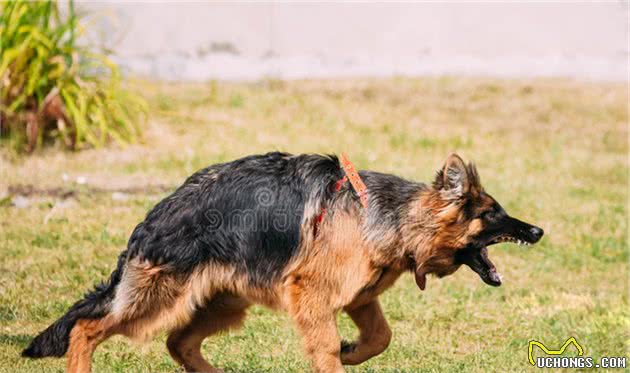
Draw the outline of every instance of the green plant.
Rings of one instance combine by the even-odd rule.
[[[146,118],[146,102],[123,87],[118,67],[104,54],[94,52],[93,48],[80,44],[78,40],[83,30],[73,2],[69,1],[67,12],[60,12],[57,0],[39,2],[13,1],[0,4],[0,123],[3,137],[7,137],[14,148],[30,151],[42,145],[46,138],[60,140],[67,148],[78,149],[90,146],[101,146],[111,139],[123,144],[136,141],[141,131],[140,123]]]

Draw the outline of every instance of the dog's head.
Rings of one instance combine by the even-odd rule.
[[[422,290],[426,284],[426,275],[431,273],[441,277],[451,274],[464,264],[476,272],[485,283],[494,286],[501,286],[501,277],[488,256],[488,247],[501,242],[512,242],[524,245],[533,244],[540,240],[544,233],[542,229],[509,216],[497,201],[484,190],[480,183],[476,168],[473,164],[466,165],[458,155],[451,153],[442,168],[438,171],[430,192],[423,196],[420,201],[423,209],[428,209],[434,230],[428,243],[417,248],[414,257],[416,282]]]

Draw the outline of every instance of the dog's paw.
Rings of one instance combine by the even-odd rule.
[[[342,340],[341,345],[341,351],[340,349],[341,354],[349,354],[355,352],[357,345],[356,343],[347,341],[346,340]]]

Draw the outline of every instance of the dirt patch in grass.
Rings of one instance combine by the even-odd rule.
[[[9,185],[7,191],[9,195],[17,195],[27,197],[44,196],[65,199],[73,197],[80,193],[89,194],[112,194],[116,193],[127,194],[156,194],[174,190],[175,186],[157,185],[143,185],[135,187],[109,188],[105,188],[90,186],[83,186],[79,188],[72,189],[60,187],[54,188],[39,188],[31,184],[23,185]]]

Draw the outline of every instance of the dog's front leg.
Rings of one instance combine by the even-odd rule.
[[[345,310],[360,330],[359,340],[354,343],[342,343],[341,350],[341,360],[343,364],[352,365],[357,365],[383,352],[389,345],[391,338],[391,331],[383,314],[378,300],[375,299],[369,303],[350,310]]]
[[[345,373],[340,358],[340,338],[337,331],[335,312],[328,304],[326,294],[322,288],[318,291],[296,284],[291,284],[289,291],[289,312],[296,324],[302,336],[304,348],[312,362],[314,371],[318,373]]]

